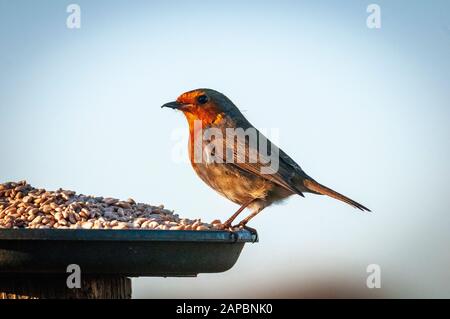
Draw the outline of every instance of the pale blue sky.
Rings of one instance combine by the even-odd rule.
[[[343,278],[357,289],[365,290],[366,265],[377,262],[382,268],[382,293],[391,296],[450,296],[449,208],[448,183],[450,176],[450,104],[450,2],[444,1],[246,1],[76,1],[81,7],[81,30],[69,30],[65,26],[67,1],[0,1],[0,125],[3,134],[0,161],[0,181],[27,179],[33,185],[50,189],[62,187],[83,193],[128,198],[152,204],[163,204],[183,216],[207,220],[227,218],[238,207],[211,190],[196,177],[189,164],[173,162],[171,153],[176,142],[171,138],[175,130],[188,130],[183,115],[159,107],[185,91],[199,87],[208,87],[223,92],[240,107],[257,128],[277,128],[280,132],[280,146],[317,180],[359,201],[373,210],[372,214],[363,214],[337,201],[320,196],[293,197],[284,204],[267,208],[251,224],[259,230],[260,243],[246,246],[236,266],[224,274],[200,275],[197,279],[149,278],[134,280],[134,297],[219,297],[223,296],[250,297],[279,290],[285,283],[297,290],[318,278]],[[376,2],[381,6],[382,28],[377,30],[366,28],[366,6]]]

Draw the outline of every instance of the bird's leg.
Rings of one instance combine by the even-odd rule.
[[[262,209],[261,207],[253,212],[239,223],[236,227],[242,227],[252,232],[257,232],[254,229],[247,226],[246,225],[247,223],[259,213],[263,210]]]
[[[238,216],[249,204],[253,202],[253,199],[245,203],[222,225],[223,230],[224,229],[228,229],[231,225],[231,224]]]

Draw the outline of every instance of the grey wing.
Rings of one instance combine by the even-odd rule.
[[[233,159],[231,164],[238,168],[266,179],[292,192],[303,196],[302,191],[298,186],[296,181],[306,175],[297,163],[296,163],[286,154],[256,129],[248,123],[243,123],[241,127],[244,131],[251,127],[255,134],[250,136],[249,138],[256,138],[256,143],[251,143],[246,135],[245,138],[234,137],[230,138],[230,135],[224,132],[226,138],[223,142],[225,146],[224,157]],[[272,162],[277,159],[277,166]]]

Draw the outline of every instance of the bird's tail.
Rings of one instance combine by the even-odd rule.
[[[344,202],[362,211],[368,211],[370,212],[371,210],[355,201],[329,188],[319,183],[312,179],[308,178],[303,180],[303,183],[306,188],[312,192],[320,194],[329,196],[336,199]]]

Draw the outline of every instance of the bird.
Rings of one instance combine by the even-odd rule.
[[[188,146],[190,162],[197,175],[208,185],[217,192],[241,207],[221,225],[223,229],[244,228],[255,231],[246,224],[265,208],[273,204],[278,203],[293,195],[298,195],[304,197],[305,193],[330,196],[362,211],[371,211],[367,207],[321,184],[308,175],[295,161],[257,130],[244,116],[236,105],[225,95],[215,90],[206,88],[200,88],[183,93],[174,101],[163,104],[161,108],[168,108],[180,111],[185,115],[189,128],[189,139]],[[248,135],[240,136],[236,134],[229,137],[230,132],[245,131],[255,132],[256,143],[251,143]],[[247,208],[251,213],[236,225],[232,226],[233,221]],[[267,165],[272,157],[275,153],[278,166],[273,169]],[[204,132],[213,131],[210,139],[204,137]],[[263,152],[260,145],[265,145],[270,152]],[[213,141],[215,147],[211,147]]]

